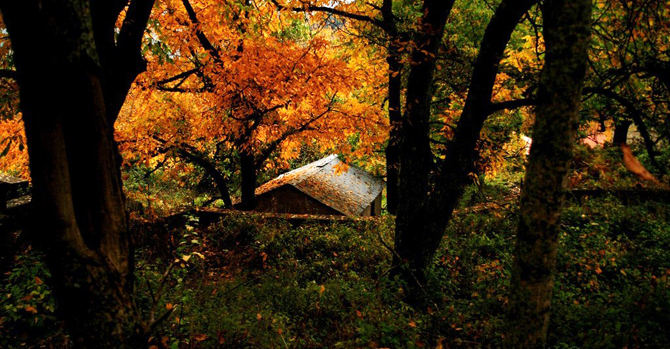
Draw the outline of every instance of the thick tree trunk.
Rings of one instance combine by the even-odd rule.
[[[253,210],[256,205],[255,193],[257,177],[255,157],[253,153],[242,151],[240,155],[241,175],[241,200],[240,209],[245,210]]]
[[[85,0],[53,1],[28,0],[24,1],[1,0],[0,8],[11,39],[20,91],[21,108],[25,125],[33,187],[32,194],[35,219],[30,220],[29,232],[34,242],[45,251],[48,266],[52,274],[51,282],[58,305],[58,310],[73,341],[81,347],[115,347],[132,346],[146,332],[132,301],[133,281],[133,254],[128,229],[112,123],[105,100],[104,75],[99,54],[93,38],[90,2]]]
[[[426,68],[434,69],[434,61],[430,67],[423,63],[412,66],[406,99],[407,103],[403,127],[404,138],[402,144],[398,214],[396,220],[396,249],[400,259],[408,262],[410,275],[404,277],[409,284],[423,281],[428,267],[442,239],[445,230],[472,170],[476,146],[483,123],[490,112],[491,95],[500,60],[511,34],[523,15],[537,1],[533,0],[514,1],[503,0],[487,27],[474,68],[466,103],[453,139],[449,146],[446,161],[440,168],[435,181],[429,181],[429,172],[435,170],[430,150],[428,121],[430,116],[430,90],[426,86],[432,85],[432,74],[427,73]]]
[[[512,281],[508,343],[511,347],[526,348],[539,348],[545,345],[550,316],[561,209],[565,196],[565,188],[578,123],[583,79],[585,75],[589,43],[591,0],[546,0],[543,7],[544,23],[544,35],[547,49],[544,68],[541,75],[538,94],[538,104],[533,132],[533,141],[521,199],[520,216],[516,242],[515,259]]]

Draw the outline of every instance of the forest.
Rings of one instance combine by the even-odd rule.
[[[0,0],[0,348],[670,348],[670,13],[670,0]]]

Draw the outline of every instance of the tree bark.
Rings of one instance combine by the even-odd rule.
[[[31,219],[28,230],[34,243],[45,251],[47,264],[52,274],[51,282],[58,305],[58,312],[75,344],[84,347],[114,347],[133,346],[145,332],[143,324],[133,304],[133,254],[128,229],[116,147],[113,137],[113,120],[107,107],[106,96],[114,91],[106,90],[102,53],[96,47],[91,5],[87,0],[55,1],[27,0],[23,1],[1,0],[0,9],[12,43],[27,141],[33,187],[32,197],[36,219]]]
[[[521,348],[540,348],[545,346],[550,317],[561,208],[565,198],[565,188],[578,124],[583,80],[587,65],[590,26],[591,0],[546,0],[543,7],[546,53],[545,64],[541,75],[538,94],[538,104],[533,132],[533,140],[522,194],[512,282],[508,340],[509,346]]]
[[[498,66],[513,30],[524,14],[537,1],[533,0],[514,1],[504,0],[497,9],[487,27],[474,68],[467,99],[453,139],[448,146],[446,161],[437,169],[430,150],[429,127],[432,73],[435,67],[435,62],[417,64],[414,57],[407,90],[405,116],[403,120],[403,138],[401,158],[398,214],[396,220],[396,262],[408,261],[408,273],[403,278],[410,284],[425,281],[425,274],[440,243],[455,207],[462,194],[473,166],[476,146],[482,126],[491,109],[491,97]],[[434,181],[428,176],[431,171],[437,171]],[[433,28],[440,23],[432,23]]]

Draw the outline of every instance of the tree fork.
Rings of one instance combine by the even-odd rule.
[[[395,246],[398,253],[394,264],[407,261],[410,273],[403,277],[410,285],[424,280],[426,271],[432,260],[465,187],[474,162],[476,145],[484,122],[492,110],[491,97],[494,83],[505,48],[516,26],[523,16],[537,1],[533,0],[514,1],[503,0],[496,10],[486,29],[474,67],[465,106],[452,140],[448,146],[446,160],[439,169],[436,180],[429,180],[428,172],[436,170],[432,160],[427,126],[430,114],[430,89],[425,87],[432,85],[432,80],[426,81],[427,73],[419,71],[426,68],[419,64],[412,67],[406,98],[406,108],[403,123],[403,138],[400,171],[400,191],[396,230]],[[409,103],[424,100],[425,106]]]

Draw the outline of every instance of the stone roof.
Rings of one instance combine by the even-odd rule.
[[[382,180],[361,169],[345,164],[335,154],[286,173],[262,185],[256,189],[256,196],[260,196],[273,190],[285,186],[292,186],[309,196],[345,215],[360,215],[375,199],[381,193],[384,184]]]

